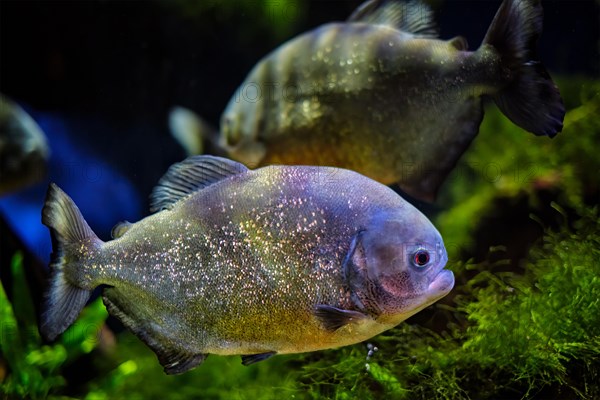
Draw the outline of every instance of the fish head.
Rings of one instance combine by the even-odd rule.
[[[454,274],[445,268],[448,258],[441,235],[429,220],[412,206],[406,204],[401,212],[386,212],[377,214],[357,237],[352,254],[346,259],[345,270],[355,300],[368,311],[377,315],[385,324],[395,325],[448,294],[454,284]]]

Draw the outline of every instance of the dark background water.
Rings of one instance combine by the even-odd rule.
[[[166,168],[186,155],[169,134],[167,126],[168,112],[173,105],[182,105],[194,110],[216,126],[226,103],[250,69],[260,58],[290,37],[326,22],[345,19],[361,2],[337,0],[272,2],[272,13],[255,11],[265,2],[247,0],[202,2],[208,6],[195,8],[185,1],[2,1],[0,8],[0,91],[24,104],[47,132],[53,154],[49,177],[70,193],[101,237],[106,238],[113,223],[123,219],[136,220],[147,214],[147,196]],[[544,1],[545,26],[539,47],[539,56],[552,74],[581,74],[598,76],[599,4],[593,1]],[[473,49],[479,45],[501,1],[434,1],[441,39],[464,34]],[[45,189],[46,182],[4,201],[1,210],[24,237],[33,243],[40,258],[47,259],[50,239],[39,223],[39,214]]]

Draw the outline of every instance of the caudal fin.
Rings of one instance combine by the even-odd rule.
[[[40,331],[47,340],[53,340],[74,322],[90,297],[92,288],[86,286],[79,277],[77,270],[81,265],[82,249],[93,247],[101,242],[88,225],[74,202],[56,184],[50,184],[42,214],[42,223],[50,228],[53,244],[53,250],[50,268],[51,279],[47,297],[46,309],[41,319]]]
[[[494,47],[500,54],[503,64],[510,72],[513,78],[505,88],[493,96],[494,101],[504,114],[517,125],[537,135],[544,135],[553,137],[562,130],[565,110],[559,91],[544,67],[537,59],[535,50],[538,39],[542,31],[543,13],[540,0],[504,0],[499,9],[486,35],[484,42]]]

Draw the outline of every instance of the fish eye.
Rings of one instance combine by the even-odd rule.
[[[420,249],[415,252],[413,256],[413,264],[418,267],[423,267],[428,264],[430,260],[430,256],[429,252],[423,249]]]

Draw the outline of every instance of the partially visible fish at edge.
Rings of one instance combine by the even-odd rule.
[[[45,134],[31,116],[24,111],[19,105],[0,93],[0,196],[21,189],[38,182],[44,178],[50,153]]]

